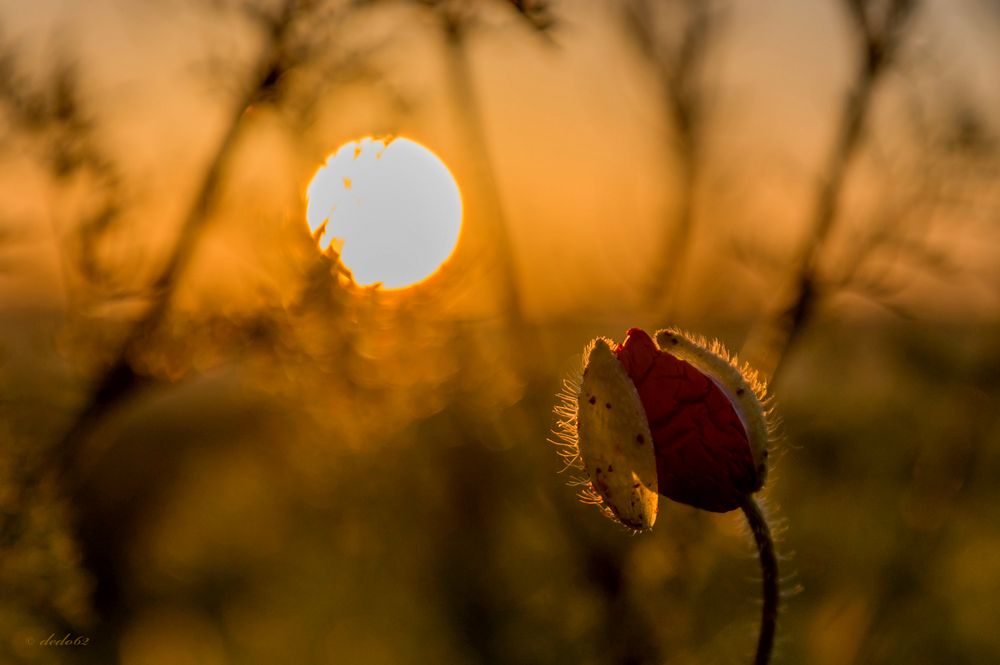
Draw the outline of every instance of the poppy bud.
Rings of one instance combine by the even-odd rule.
[[[587,473],[585,498],[604,506],[613,516],[634,530],[652,527],[657,513],[656,493],[688,505],[715,512],[726,512],[743,506],[748,496],[761,488],[765,480],[767,451],[771,431],[766,404],[766,388],[753,371],[738,365],[718,343],[709,343],[672,329],[657,332],[656,343],[641,329],[632,328],[621,345],[598,338],[585,351],[583,376],[576,394],[563,394],[565,404],[556,411],[563,417],[558,433],[569,448],[572,460]]]

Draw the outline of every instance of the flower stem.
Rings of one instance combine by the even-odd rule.
[[[769,663],[773,646],[776,626],[779,596],[777,560],[773,542],[767,522],[756,501],[748,495],[741,508],[753,533],[759,555],[762,573],[762,593],[763,601],[761,623],[756,652],[753,665],[765,665]]]

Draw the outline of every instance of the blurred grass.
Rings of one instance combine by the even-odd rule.
[[[86,483],[91,493],[84,518],[103,522],[116,553],[122,603],[109,621],[87,623],[84,575],[76,565],[57,492],[42,492],[26,515],[29,534],[4,544],[2,614],[4,635],[44,638],[51,630],[40,596],[94,639],[88,647],[13,648],[5,657],[19,662],[227,663],[326,662],[407,663],[725,663],[745,661],[754,641],[757,582],[751,544],[736,514],[711,515],[668,503],[652,533],[630,537],[590,507],[577,504],[546,438],[553,398],[565,369],[595,329],[615,335],[606,325],[568,323],[546,327],[536,350],[524,349],[537,373],[516,398],[497,339],[487,330],[438,328],[432,343],[414,344],[421,334],[384,333],[385,355],[351,351],[357,372],[350,381],[308,362],[293,364],[267,347],[141,395],[103,429]],[[1000,338],[996,329],[895,322],[883,325],[825,325],[808,334],[777,391],[786,434],[765,496],[775,518],[787,525],[780,538],[785,589],[803,588],[786,602],[780,623],[777,663],[987,663],[1000,658],[1000,639],[992,629],[1000,583],[997,499]],[[17,485],[18,446],[40,445],[30,434],[46,429],[44,407],[55,399],[41,389],[17,405],[20,423],[10,422],[3,458],[4,488]],[[451,356],[459,366],[417,386],[399,378]]]

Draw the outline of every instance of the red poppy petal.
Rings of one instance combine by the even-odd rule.
[[[713,380],[688,363],[660,350],[644,330],[630,329],[624,343],[616,348],[616,354],[636,386],[653,436],[656,455],[659,492],[676,501],[712,511],[724,512],[738,508],[746,496],[757,488],[757,473],[746,431],[731,402]]]

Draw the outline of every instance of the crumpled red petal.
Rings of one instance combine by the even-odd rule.
[[[688,363],[660,350],[645,331],[635,328],[628,330],[625,341],[614,350],[637,388],[654,439],[659,493],[673,500],[714,512],[726,512],[738,508],[758,486],[756,469],[746,431],[730,400],[713,380]]]

